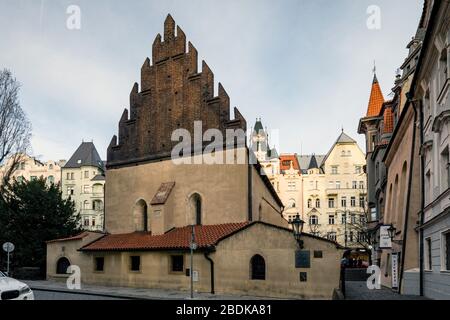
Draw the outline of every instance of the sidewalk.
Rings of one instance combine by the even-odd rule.
[[[348,300],[427,300],[429,299],[420,296],[408,295],[401,295],[394,292],[390,289],[383,287],[379,290],[372,290],[368,289],[366,282],[362,281],[346,281],[346,294],[345,299]]]
[[[29,285],[32,290],[58,292],[74,294],[89,295],[101,296],[117,298],[152,300],[185,300],[190,299],[190,291],[184,291],[186,292],[172,290],[160,289],[151,289],[105,286],[81,284],[81,290],[72,290],[68,289],[65,282],[49,281],[32,281],[24,280],[23,282]],[[274,299],[267,297],[261,297],[238,295],[215,295],[208,293],[194,293],[194,299],[203,300],[255,300]]]

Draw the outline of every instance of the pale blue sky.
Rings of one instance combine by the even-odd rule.
[[[50,0],[0,0],[0,68],[9,68],[22,84],[21,102],[33,125],[33,154],[44,159],[68,159],[83,139],[87,141],[93,140],[101,156],[106,158],[106,148],[112,136],[117,133],[117,127],[123,108],[128,106],[129,93],[134,82],[139,82],[140,69],[146,57],[151,55],[151,45],[157,33],[163,33],[163,20],[169,12],[181,27],[215,74],[215,81],[222,83],[230,96],[232,107],[237,105],[252,127],[256,117],[261,117],[265,126],[280,130],[280,153],[326,153],[339,134],[342,126],[348,134],[357,139],[364,151],[363,138],[357,134],[358,121],[366,110],[372,78],[373,60],[377,61],[377,73],[385,96],[390,92],[396,71],[407,55],[406,45],[415,33],[423,5],[423,0],[284,0],[278,1],[248,0],[216,1],[211,0],[167,1],[136,0],[130,1],[108,0],[62,1]],[[71,31],[66,28],[66,9],[71,3],[81,7],[81,30]],[[369,30],[366,26],[368,5],[378,5],[381,9],[381,30]]]

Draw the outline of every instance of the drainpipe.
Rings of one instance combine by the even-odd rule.
[[[408,184],[407,199],[405,211],[404,228],[402,248],[401,255],[401,264],[399,282],[399,288],[398,288],[400,295],[402,290],[402,282],[404,271],[405,254],[408,229],[408,222],[410,203],[413,171],[414,163],[414,155],[416,136],[416,131],[417,111],[412,101],[408,96],[409,103],[411,103],[414,112],[413,129],[412,142],[411,149],[410,162],[410,166]]]
[[[206,259],[210,262],[210,266],[211,286],[211,294],[215,294],[214,277],[214,262],[210,257],[209,255],[212,251],[213,250],[204,252],[204,255]]]
[[[249,154],[248,175],[248,221],[253,221],[253,211],[252,200],[253,202],[252,191],[253,188],[252,183],[252,170],[253,166],[252,164],[252,160],[254,160],[255,155],[251,154],[251,150],[247,149]]]

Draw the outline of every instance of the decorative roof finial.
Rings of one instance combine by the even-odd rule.
[[[376,60],[374,60],[374,66],[372,70],[374,75],[373,82],[373,83],[377,83],[378,82],[376,74]]]

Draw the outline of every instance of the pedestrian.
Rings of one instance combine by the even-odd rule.
[[[359,256],[358,261],[358,268],[361,268],[362,266],[362,260]]]

